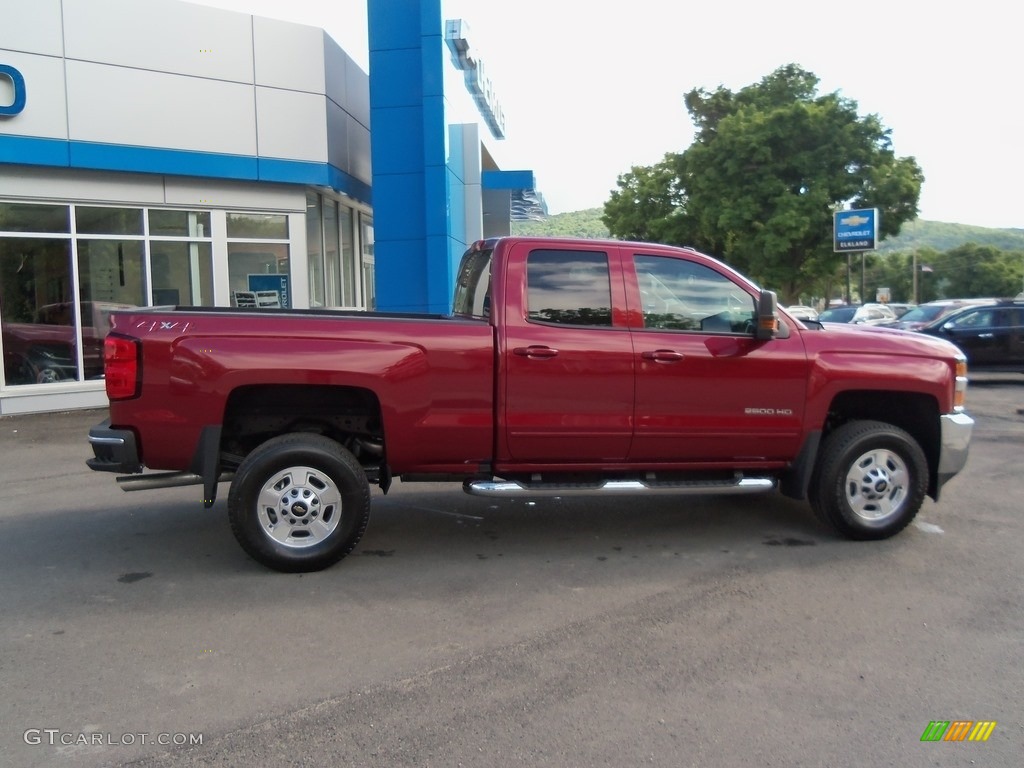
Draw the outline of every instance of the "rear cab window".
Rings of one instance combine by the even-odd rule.
[[[463,257],[457,280],[453,304],[453,312],[454,316],[482,319],[489,319],[491,312],[491,294],[492,290],[491,271],[492,249],[474,249],[467,252]]]
[[[527,321],[538,323],[595,327],[613,327],[609,261],[606,253],[571,250],[548,250],[538,249],[530,252],[527,259]]]

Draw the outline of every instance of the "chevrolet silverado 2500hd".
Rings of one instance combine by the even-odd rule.
[[[966,462],[973,422],[963,409],[967,365],[956,347],[942,340],[899,331],[801,322],[779,310],[774,296],[710,256],[688,249],[637,243],[541,238],[503,238],[475,243],[463,257],[450,316],[298,310],[254,310],[223,308],[143,308],[115,312],[103,352],[110,418],[90,431],[92,469],[117,473],[125,490],[200,484],[206,506],[212,506],[219,482],[230,480],[228,512],[234,535],[251,557],[273,569],[305,572],[330,566],[355,548],[368,523],[371,482],[387,490],[393,479],[458,481],[472,494],[752,494],[774,490],[808,502],[822,520],[853,539],[882,539],[899,532]]]

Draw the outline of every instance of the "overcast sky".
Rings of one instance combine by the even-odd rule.
[[[693,140],[693,129],[682,98],[692,88],[739,90],[791,62],[819,76],[821,93],[836,91],[857,102],[859,115],[875,113],[890,130],[896,155],[915,157],[926,175],[919,206],[923,219],[995,227],[1024,228],[1024,207],[1018,190],[1024,179],[1024,100],[1020,95],[1022,33],[1012,4],[1001,0],[899,0],[883,4],[824,2],[820,0],[714,0],[702,3],[671,3],[666,0],[630,0],[612,6],[580,0],[444,0],[444,16],[465,18],[479,44],[506,118],[506,139],[500,155],[503,169],[532,169],[552,214],[602,206],[618,177],[633,166],[657,163],[667,152],[685,150]],[[323,27],[360,65],[367,70],[366,0],[197,0],[204,4]]]

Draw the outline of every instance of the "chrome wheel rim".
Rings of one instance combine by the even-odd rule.
[[[854,515],[867,523],[876,525],[884,523],[900,512],[908,497],[910,474],[904,461],[898,454],[886,449],[874,449],[863,454],[852,464],[846,475],[845,492],[847,502]]]
[[[335,482],[323,471],[310,467],[298,466],[284,469],[271,476],[264,484],[257,498],[257,514],[261,530],[276,543],[293,549],[304,549],[321,543],[335,531],[341,519],[342,501],[341,493]]]

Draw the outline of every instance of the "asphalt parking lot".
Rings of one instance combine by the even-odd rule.
[[[287,575],[268,571],[250,560],[232,538],[222,500],[203,511],[198,487],[123,494],[109,477],[85,468],[87,428],[105,416],[99,411],[0,418],[0,555],[5,583],[0,598],[0,765],[7,766],[458,766],[883,766],[1019,766],[1024,752],[1024,525],[1020,516],[1024,490],[1024,376],[975,376],[967,406],[977,422],[968,468],[948,485],[939,504],[928,500],[913,527],[887,542],[855,543],[837,539],[803,505],[780,497],[494,500],[466,497],[457,486],[398,484],[386,497],[377,492],[368,532],[353,555],[321,574]],[[986,742],[922,742],[931,721],[996,721]]]

